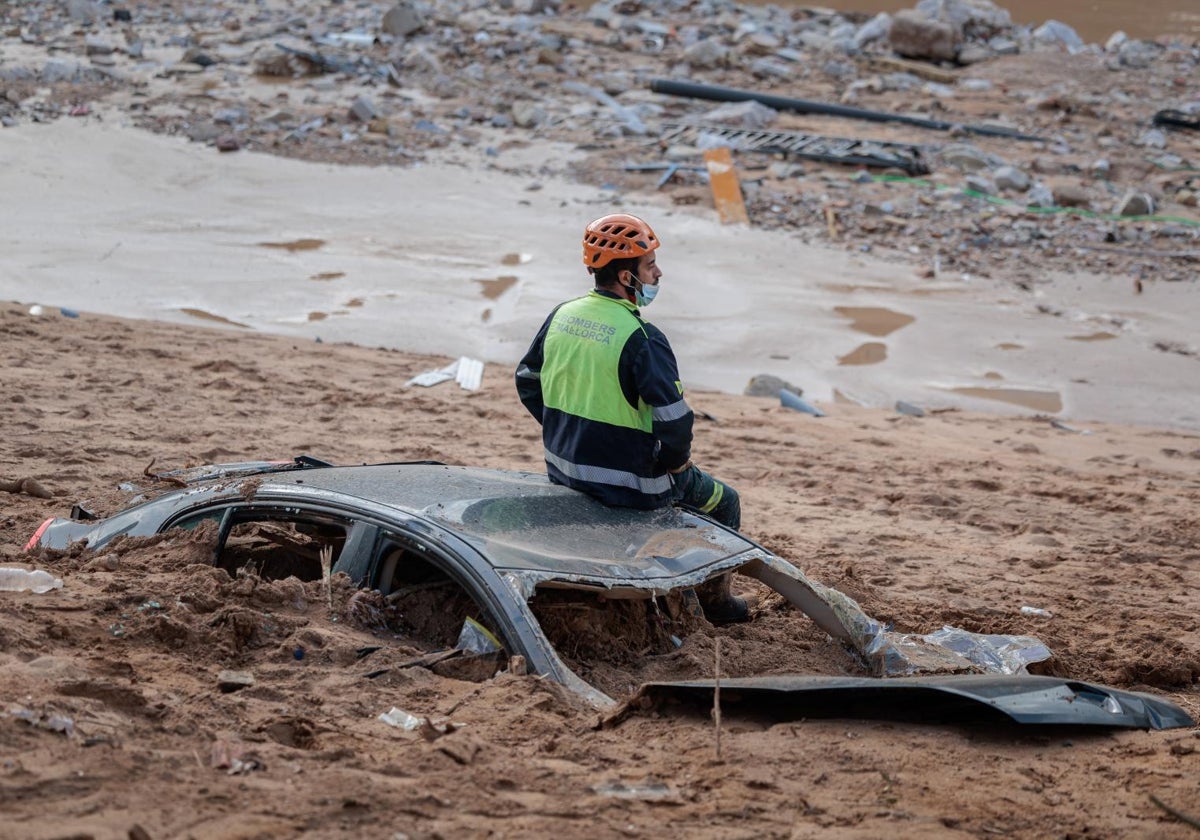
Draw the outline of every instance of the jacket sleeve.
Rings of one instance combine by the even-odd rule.
[[[690,459],[694,414],[685,401],[674,354],[665,336],[656,328],[646,325],[646,338],[634,356],[634,376],[639,397],[652,409],[653,434],[659,445],[658,461],[666,470],[674,470],[682,466]]]
[[[557,311],[557,307],[547,318],[533,340],[528,350],[517,366],[515,377],[516,387],[520,400],[533,417],[542,424],[544,404],[540,377],[543,363],[544,340],[551,322]]]

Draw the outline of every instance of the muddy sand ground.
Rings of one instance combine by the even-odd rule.
[[[2,837],[511,837],[585,831],[598,836],[657,836],[665,829],[702,837],[1195,837],[1195,831],[1155,803],[1197,814],[1200,729],[1147,732],[1051,732],[868,721],[725,718],[720,761],[707,717],[644,713],[604,730],[590,707],[538,678],[502,675],[478,684],[412,667],[372,681],[364,673],[415,654],[409,642],[360,625],[348,613],[350,590],[336,588],[332,613],[319,584],[229,578],[205,565],[203,541],[171,536],[95,557],[74,552],[37,561],[65,581],[61,591],[0,596],[0,692],[10,712],[0,719]],[[920,418],[838,404],[822,419],[785,410],[773,400],[693,391],[692,404],[716,419],[698,423],[696,458],[743,492],[746,532],[902,630],[929,632],[949,623],[975,631],[1035,633],[1053,648],[1049,672],[1161,695],[1200,715],[1199,434],[1089,423],[1067,432],[1040,419],[948,412]],[[341,463],[426,458],[504,468],[539,468],[538,430],[514,397],[508,369],[489,365],[481,390],[402,388],[409,376],[447,361],[380,349],[83,314],[30,316],[26,305],[0,307],[0,462],[5,482],[34,477],[49,497],[4,493],[0,561],[25,562],[22,546],[40,522],[81,502],[103,513],[119,503],[121,482],[147,483],[144,468],[308,453]],[[643,665],[654,674],[706,673],[719,636],[730,671],[772,671],[783,660],[820,674],[861,674],[856,660],[763,592],[742,586],[755,605],[751,624],[693,632],[678,651]],[[454,720],[462,728],[431,743],[378,721],[391,708]],[[254,686],[228,695],[217,684],[225,668],[251,672]],[[354,652],[382,640],[386,648],[364,662]],[[1027,604],[1051,611],[1050,619],[1021,614]]]

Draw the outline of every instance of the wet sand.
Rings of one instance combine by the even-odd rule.
[[[6,194],[25,197],[0,234],[9,269],[0,280],[0,299],[93,312],[195,323],[208,321],[301,337],[475,358],[511,368],[551,306],[588,287],[576,258],[579,221],[611,209],[601,189],[545,178],[534,193],[524,177],[449,161],[413,169],[337,168],[255,154],[217,155],[201,146],[120,127],[113,122],[62,121],[4,132],[5,148],[25,163],[0,175]],[[1128,277],[1087,275],[1051,276],[1032,299],[1014,293],[1004,280],[938,273],[928,278],[882,253],[865,254],[805,245],[784,233],[720,225],[707,208],[673,207],[652,194],[622,205],[651,219],[662,240],[663,293],[647,315],[670,335],[688,386],[739,393],[755,374],[772,373],[798,385],[816,402],[841,397],[864,406],[891,407],[898,399],[935,408],[958,407],[1187,428],[1200,428],[1200,409],[1186,383],[1195,378],[1197,359],[1167,351],[1200,320],[1200,301],[1185,284],[1150,284],[1139,294]],[[879,347],[861,352],[863,334],[879,337]],[[1117,337],[1103,341],[1076,340],[1101,331]],[[550,145],[545,154],[569,156],[567,149]]]

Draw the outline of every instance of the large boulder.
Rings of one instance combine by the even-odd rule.
[[[914,10],[904,10],[894,14],[888,36],[889,45],[896,53],[910,58],[940,61],[953,61],[957,54],[959,37],[954,25],[933,18]]]
[[[947,23],[954,27],[961,37],[987,39],[999,34],[1008,32],[1013,27],[1010,13],[989,0],[922,0],[914,7],[929,18]]]

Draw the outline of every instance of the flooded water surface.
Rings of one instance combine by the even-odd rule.
[[[996,4],[1009,11],[1014,24],[1039,25],[1050,19],[1058,20],[1071,26],[1086,42],[1103,44],[1115,31],[1122,31],[1133,38],[1153,38],[1160,35],[1177,34],[1200,38],[1200,3],[1196,0],[1066,0],[1008,0]],[[915,7],[916,0],[824,0],[819,3],[779,3],[800,8],[818,6],[842,12],[894,12]]]

